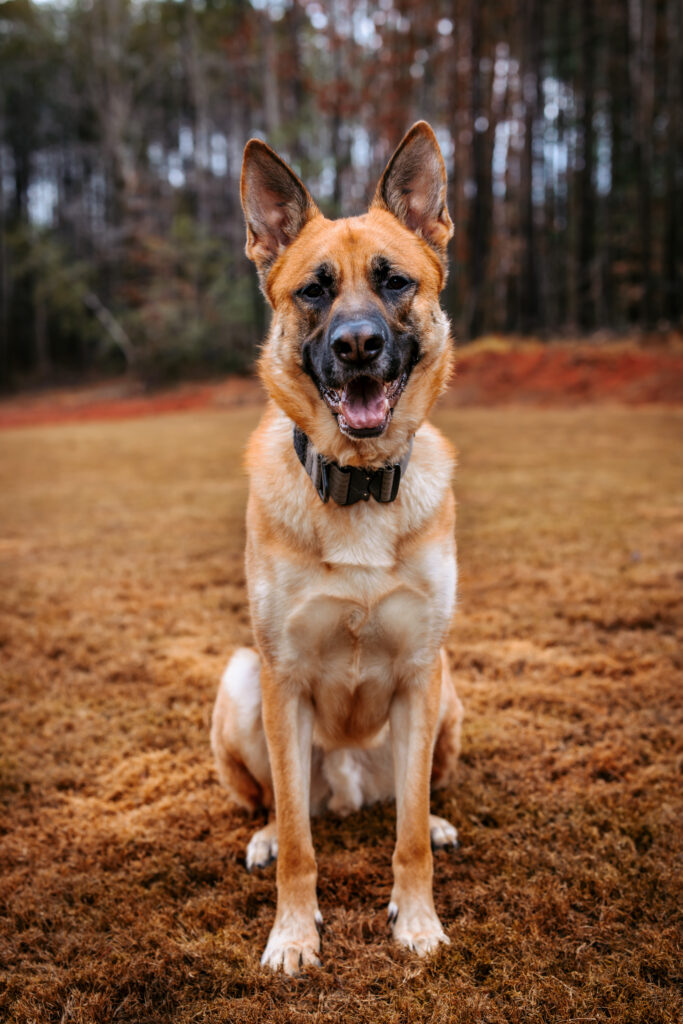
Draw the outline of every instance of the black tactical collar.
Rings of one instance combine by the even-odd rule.
[[[305,469],[322,501],[326,503],[330,497],[339,505],[344,506],[354,504],[361,500],[368,501],[371,495],[377,502],[386,503],[393,502],[397,495],[401,478],[407,467],[411,455],[413,444],[412,437],[408,450],[399,463],[372,470],[349,466],[341,467],[335,462],[329,461],[315,450],[307,435],[295,424],[293,435],[294,447],[299,460]]]

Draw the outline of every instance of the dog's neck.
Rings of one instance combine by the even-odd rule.
[[[362,500],[367,501],[372,497],[380,503],[393,502],[397,496],[401,479],[409,463],[414,440],[412,436],[407,450],[400,462],[375,469],[351,466],[342,466],[317,452],[307,434],[294,424],[293,435],[294,448],[299,460],[309,476],[321,500],[325,503],[331,498],[339,505],[346,506]]]

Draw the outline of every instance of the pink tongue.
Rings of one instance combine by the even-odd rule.
[[[358,430],[375,428],[383,424],[388,410],[388,402],[385,396],[384,389],[380,383],[369,378],[360,377],[353,381],[346,387],[341,400],[341,411],[348,425],[354,429]]]

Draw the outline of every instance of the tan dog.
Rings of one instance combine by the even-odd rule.
[[[245,148],[241,197],[247,224],[247,255],[256,263],[263,289],[273,309],[272,327],[260,360],[260,374],[272,400],[247,450],[251,484],[247,515],[247,581],[257,650],[237,650],[223,676],[214,711],[212,741],[220,778],[240,805],[271,810],[270,822],[251,838],[246,867],[263,866],[277,855],[277,914],[261,963],[291,974],[318,961],[320,923],[309,813],[327,809],[346,814],[371,801],[397,797],[397,840],[393,859],[394,883],[389,910],[395,940],[423,955],[448,941],[433,906],[431,846],[457,845],[454,826],[429,814],[430,787],[450,783],[458,754],[461,711],[442,646],[454,609],[456,578],[453,495],[449,486],[455,457],[447,441],[424,419],[449,378],[453,356],[448,321],[438,302],[446,274],[446,245],[454,230],[446,208],[446,169],[431,127],[421,121],[408,132],[386,168],[368,214],[332,222],[322,216],[304,186],[269,147],[254,139]]]

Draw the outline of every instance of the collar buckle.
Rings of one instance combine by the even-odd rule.
[[[329,499],[329,477],[327,465],[322,455],[318,454],[309,444],[303,464],[317,492],[323,503],[327,503]]]

